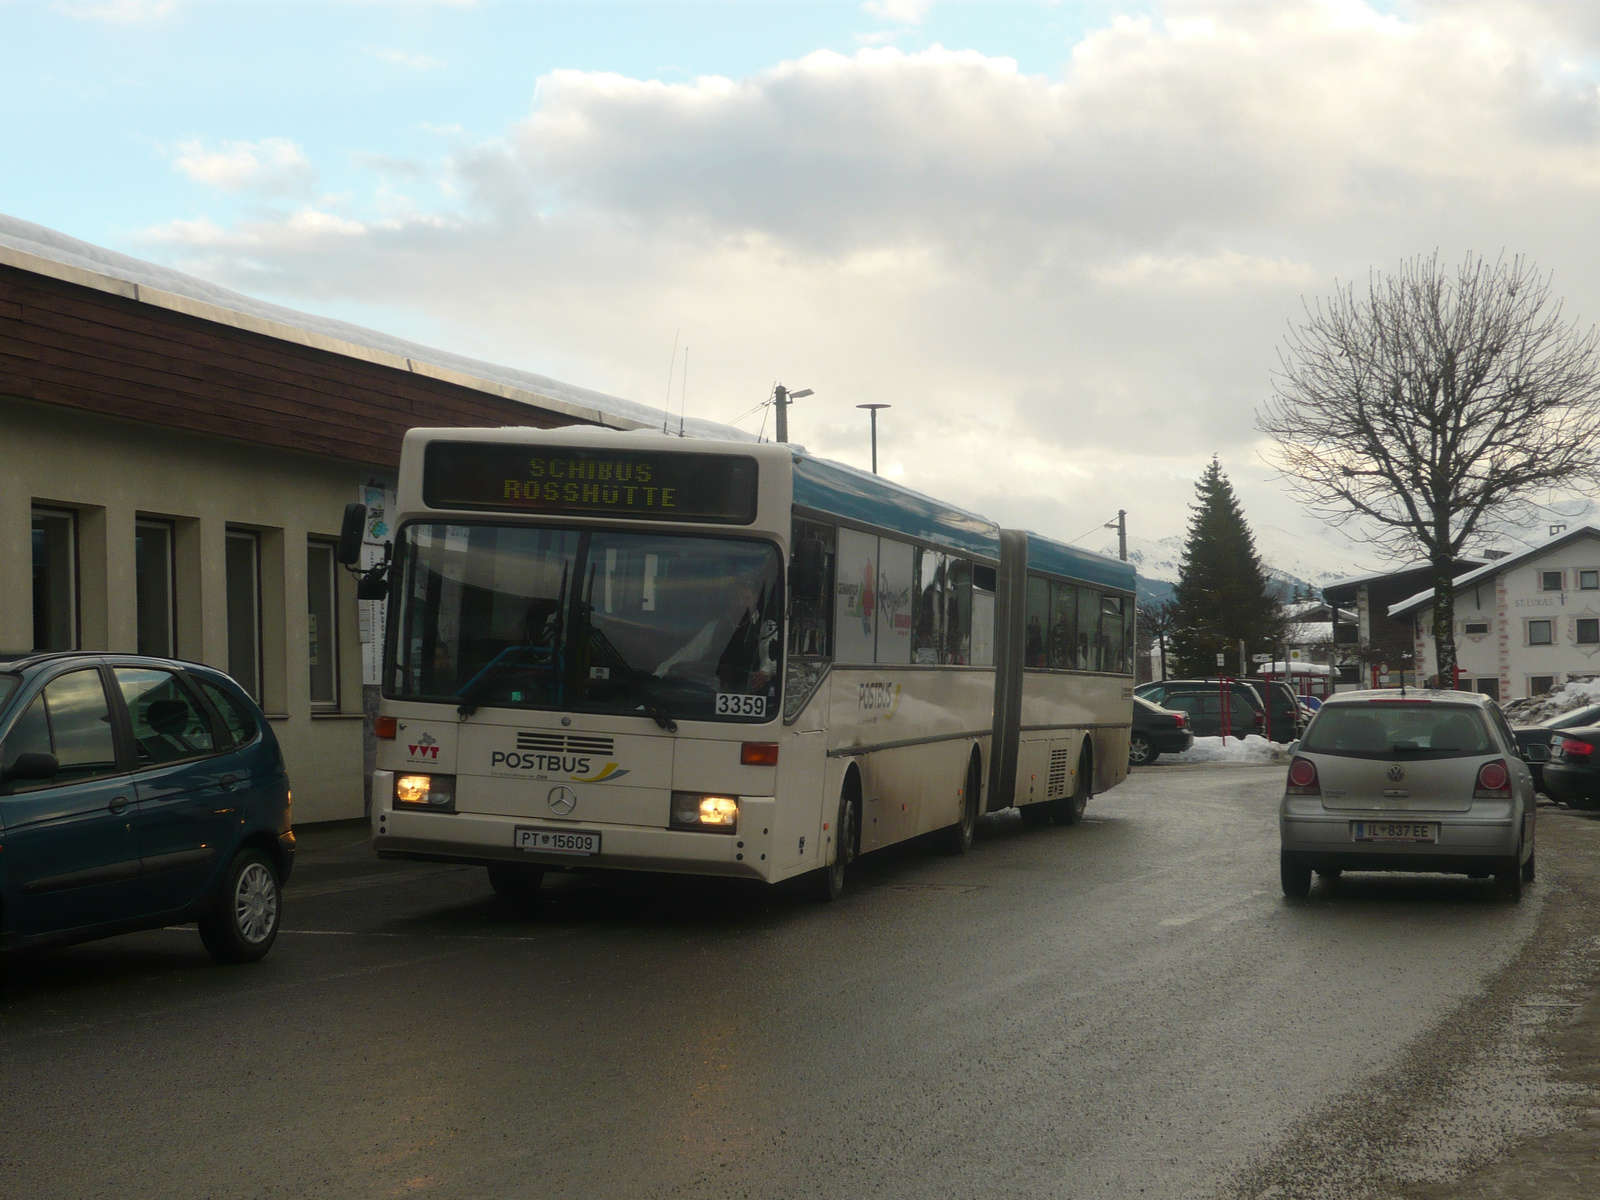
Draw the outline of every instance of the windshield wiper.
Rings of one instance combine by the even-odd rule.
[[[652,717],[658,726],[669,732],[675,733],[679,730],[675,720],[662,709],[652,696],[651,689],[655,682],[654,676],[634,668],[639,686],[640,706]]]

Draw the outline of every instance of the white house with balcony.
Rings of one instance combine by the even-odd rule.
[[[1461,687],[1504,700],[1542,694],[1569,682],[1600,677],[1600,528],[1587,524],[1562,533],[1536,546],[1495,560],[1454,579],[1454,626]],[[1428,589],[1390,607],[1389,616],[1412,621],[1418,674],[1427,677],[1438,673],[1432,626],[1434,589]]]

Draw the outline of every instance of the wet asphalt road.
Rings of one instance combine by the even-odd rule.
[[[912,846],[864,861],[846,898],[830,907],[769,890],[710,881],[571,875],[554,879],[531,906],[495,900],[479,870],[376,863],[351,829],[309,837],[274,953],[258,967],[212,968],[191,929],[137,935],[14,962],[0,1000],[0,1197],[732,1196],[1085,1197],[1324,1194],[1299,1178],[1290,1146],[1321,1113],[1380,1113],[1397,1069],[1441,1096],[1460,1083],[1461,1054],[1418,1058],[1448,1018],[1520,984],[1506,969],[1528,946],[1560,865],[1559,821],[1541,820],[1542,880],[1519,907],[1497,899],[1489,885],[1443,877],[1355,877],[1295,905],[1277,887],[1275,807],[1282,767],[1154,766],[1094,802],[1079,828],[1024,829],[1013,813],[985,819],[974,855],[960,860]],[[1325,1145],[1303,1167],[1328,1183],[1341,1149]]]

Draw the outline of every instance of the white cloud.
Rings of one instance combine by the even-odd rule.
[[[445,65],[443,61],[427,55],[382,47],[369,47],[366,52],[383,61],[413,70],[424,71],[439,69]]]
[[[176,0],[106,0],[100,3],[58,3],[51,5],[54,9],[76,19],[100,21],[115,24],[132,24],[162,19],[172,14],[177,8]]]
[[[296,191],[308,186],[314,177],[312,166],[299,145],[284,138],[270,137],[257,142],[228,141],[213,147],[195,139],[181,143],[172,162],[177,169],[196,181],[229,193],[249,191],[276,194]]]
[[[862,6],[863,10],[884,20],[910,25],[915,25],[920,23],[931,4],[931,0],[865,0]]]
[[[1141,535],[1181,532],[1193,481],[1212,452],[1220,452],[1254,518],[1290,521],[1252,425],[1286,322],[1300,316],[1300,299],[1419,251],[1518,250],[1553,268],[1570,312],[1600,317],[1600,250],[1591,233],[1600,193],[1600,107],[1593,76],[1600,24],[1542,6],[1423,9],[1406,19],[1343,0],[1312,5],[1184,8],[1174,20],[1117,18],[1076,45],[1058,78],[1024,74],[1011,60],[958,50],[819,52],[750,77],[667,83],[599,72],[557,71],[539,80],[537,108],[497,139],[461,140],[439,182],[459,194],[447,212],[370,205],[369,218],[311,218],[307,209],[224,229],[165,226],[165,245],[192,245],[213,276],[245,289],[416,307],[419,326],[456,321],[464,349],[642,400],[656,401],[675,329],[695,348],[689,411],[725,420],[751,407],[776,379],[817,391],[791,415],[796,437],[825,452],[865,462],[866,421],[854,404],[884,400],[879,457],[904,465],[904,480],[1011,521],[1070,538],[1122,506]],[[191,174],[217,185],[249,177],[265,144],[198,155]]]

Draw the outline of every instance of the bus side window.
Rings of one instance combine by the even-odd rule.
[[[1050,666],[1049,642],[1051,626],[1051,584],[1040,576],[1030,574],[1027,578],[1026,588],[1025,639],[1024,656],[1026,668],[1045,668]]]
[[[1102,611],[1098,646],[1099,670],[1111,672],[1125,671],[1123,638],[1124,630],[1124,599],[1118,596],[1106,595],[1101,598]]]
[[[946,608],[943,652],[941,662],[952,665],[970,665],[972,622],[972,562],[952,556],[947,559],[946,580]]]
[[[1050,585],[1052,599],[1051,644],[1051,665],[1057,669],[1071,669],[1076,665],[1073,653],[1076,619],[1076,592],[1072,585],[1053,581]]]
[[[973,570],[971,664],[977,666],[994,666],[994,632],[996,573],[995,568],[976,564]]]
[[[922,664],[937,664],[940,660],[940,651],[943,629],[946,556],[935,551],[918,548],[915,558],[914,576],[916,583],[912,654],[912,662]]]
[[[1088,588],[1077,588],[1077,631],[1075,656],[1077,668],[1081,670],[1103,670],[1096,658],[1096,653],[1099,637],[1100,597],[1097,590]]]
[[[822,563],[822,582],[817,595],[806,600],[794,599],[791,605],[788,647],[790,656],[830,660],[833,652],[832,623],[835,588],[836,533],[834,526],[797,519],[793,522],[791,546],[796,548],[804,541],[820,546]]]

